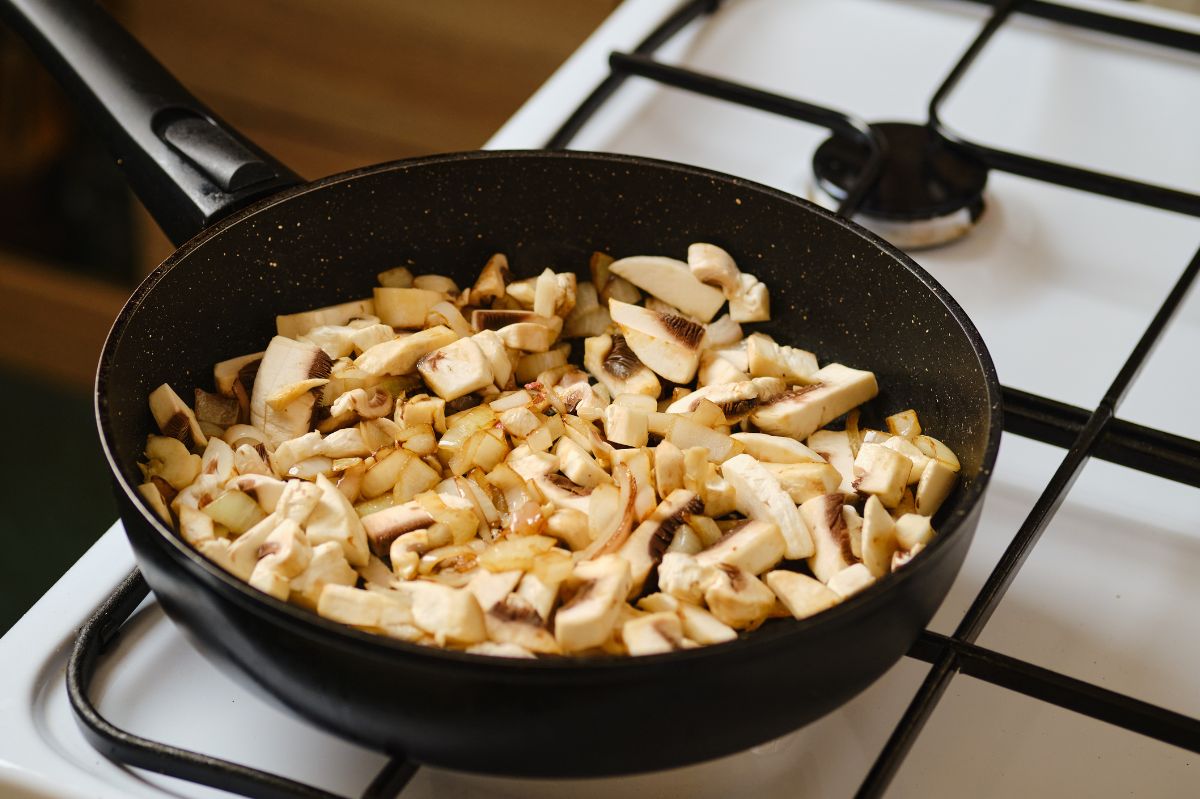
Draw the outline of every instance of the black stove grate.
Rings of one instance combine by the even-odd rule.
[[[908,654],[933,666],[857,792],[860,799],[882,796],[955,674],[963,674],[1200,754],[1200,721],[974,644],[1089,458],[1094,457],[1191,486],[1200,487],[1200,442],[1115,418],[1116,410],[1200,271],[1199,250],[1170,291],[1097,407],[1091,411],[1011,388],[1004,388],[1005,431],[1066,449],[1064,458],[952,636],[925,631]],[[928,126],[948,145],[968,152],[992,169],[1160,209],[1200,217],[1199,195],[972,143],[945,125],[937,115],[941,105],[997,31],[1016,13],[1200,55],[1200,35],[1039,0],[959,0],[993,6],[987,22],[931,99]],[[341,799],[334,794],[262,771],[140,738],[112,725],[98,713],[87,693],[102,654],[147,594],[146,584],[135,570],[80,631],[67,671],[68,698],[90,743],[114,761],[243,795],[273,799]],[[691,0],[680,7],[630,53],[614,52],[609,57],[610,72],[547,142],[548,149],[564,148],[630,76],[823,127],[863,144],[869,153],[864,169],[837,211],[845,217],[854,214],[878,176],[886,155],[886,141],[867,123],[848,114],[655,60],[651,54],[697,19],[718,9],[722,0]],[[418,768],[400,755],[390,760],[360,796],[371,799],[397,796]]]

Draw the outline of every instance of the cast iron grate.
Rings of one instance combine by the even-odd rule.
[[[1200,488],[1200,442],[1115,418],[1116,410],[1200,271],[1199,250],[1164,300],[1097,407],[1089,411],[1015,389],[1004,388],[1005,431],[1066,449],[1065,456],[952,636],[925,631],[908,654],[933,666],[857,792],[859,799],[882,796],[955,674],[963,674],[1200,754],[1200,721],[974,644],[1089,458],[1094,457],[1187,485]],[[993,169],[1177,213],[1200,217],[1199,195],[976,144],[956,133],[940,120],[938,110],[990,40],[1015,12],[1095,32],[1200,54],[1200,35],[1040,0],[961,0],[994,7],[986,23],[932,98],[927,125],[941,140],[974,156]],[[271,799],[342,799],[335,794],[259,770],[141,738],[112,725],[99,714],[87,694],[101,656],[148,593],[145,582],[135,570],[80,631],[68,666],[67,683],[70,702],[90,743],[113,761],[243,795]],[[886,141],[865,122],[845,113],[657,61],[651,54],[694,21],[717,10],[723,0],[689,0],[632,51],[609,54],[610,73],[572,113],[545,146],[564,149],[600,107],[632,76],[819,126],[864,144],[869,155],[858,181],[843,200],[837,212],[848,217],[859,207],[886,159]],[[385,799],[399,794],[419,767],[401,755],[390,760],[361,795],[365,799]]]

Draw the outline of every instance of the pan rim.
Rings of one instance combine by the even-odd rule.
[[[798,196],[750,180],[708,169],[664,160],[613,153],[553,150],[484,150],[440,154],[390,161],[346,171],[286,189],[257,201],[202,230],[174,251],[139,284],[116,317],[102,348],[95,381],[94,411],[103,453],[120,491],[161,539],[173,561],[193,570],[191,575],[250,612],[268,614],[271,622],[301,635],[331,635],[347,652],[384,659],[400,654],[422,661],[430,667],[502,670],[508,675],[556,673],[580,675],[647,670],[712,658],[739,657],[751,651],[778,648],[820,626],[836,624],[843,618],[865,613],[885,601],[905,582],[915,579],[950,551],[948,543],[979,505],[994,470],[1003,428],[1000,383],[989,351],[974,323],[950,293],[912,258],[870,231]],[[290,199],[370,175],[457,162],[515,159],[556,159],[598,162],[668,171],[736,186],[795,206],[798,211],[814,214],[865,240],[908,271],[944,306],[972,347],[982,371],[989,404],[987,442],[979,472],[944,522],[938,536],[910,566],[882,577],[866,589],[827,610],[803,620],[787,619],[788,629],[768,636],[749,634],[729,642],[657,655],[517,659],[423,646],[368,633],[323,618],[310,611],[266,595],[228,573],[196,551],[157,517],[126,477],[115,457],[106,405],[108,371],[123,334],[140,307],[161,280],[203,244],[260,213]]]

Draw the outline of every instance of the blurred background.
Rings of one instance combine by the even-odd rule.
[[[389,0],[330,3],[319,0],[177,0],[107,0],[103,4],[203,101],[302,176],[314,178],[372,163],[430,153],[478,148],[617,5],[618,0],[457,0],[453,3]],[[7,419],[8,458],[0,486],[0,635],[117,519],[106,468],[95,436],[91,408],[92,381],[103,336],[129,293],[172,249],[126,186],[108,156],[69,109],[61,92],[18,39],[0,26],[0,418]]]

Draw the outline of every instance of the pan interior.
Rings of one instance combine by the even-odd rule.
[[[770,287],[772,320],[750,327],[815,353],[822,364],[834,361],[876,372],[882,393],[869,406],[863,423],[881,425],[884,414],[915,407],[925,431],[949,444],[962,460],[962,483],[937,520],[946,532],[966,512],[994,456],[996,384],[991,364],[973,327],[946,292],[896,250],[811,204],[758,185],[690,168],[618,156],[532,152],[464,154],[388,164],[322,181],[247,210],[188,243],[147,280],[122,314],[105,348],[100,371],[98,403],[101,427],[113,464],[128,485],[140,482],[136,463],[153,424],[145,401],[150,390],[167,381],[187,401],[194,387],[213,389],[212,365],[220,360],[261,350],[274,332],[274,316],[370,295],[378,272],[402,264],[417,273],[440,273],[468,286],[492,252],[505,252],[517,277],[531,276],[546,268],[575,271],[585,281],[589,256],[596,249],[613,255],[662,254],[684,259],[689,242],[710,241],[729,250],[742,270],[753,273]]]

